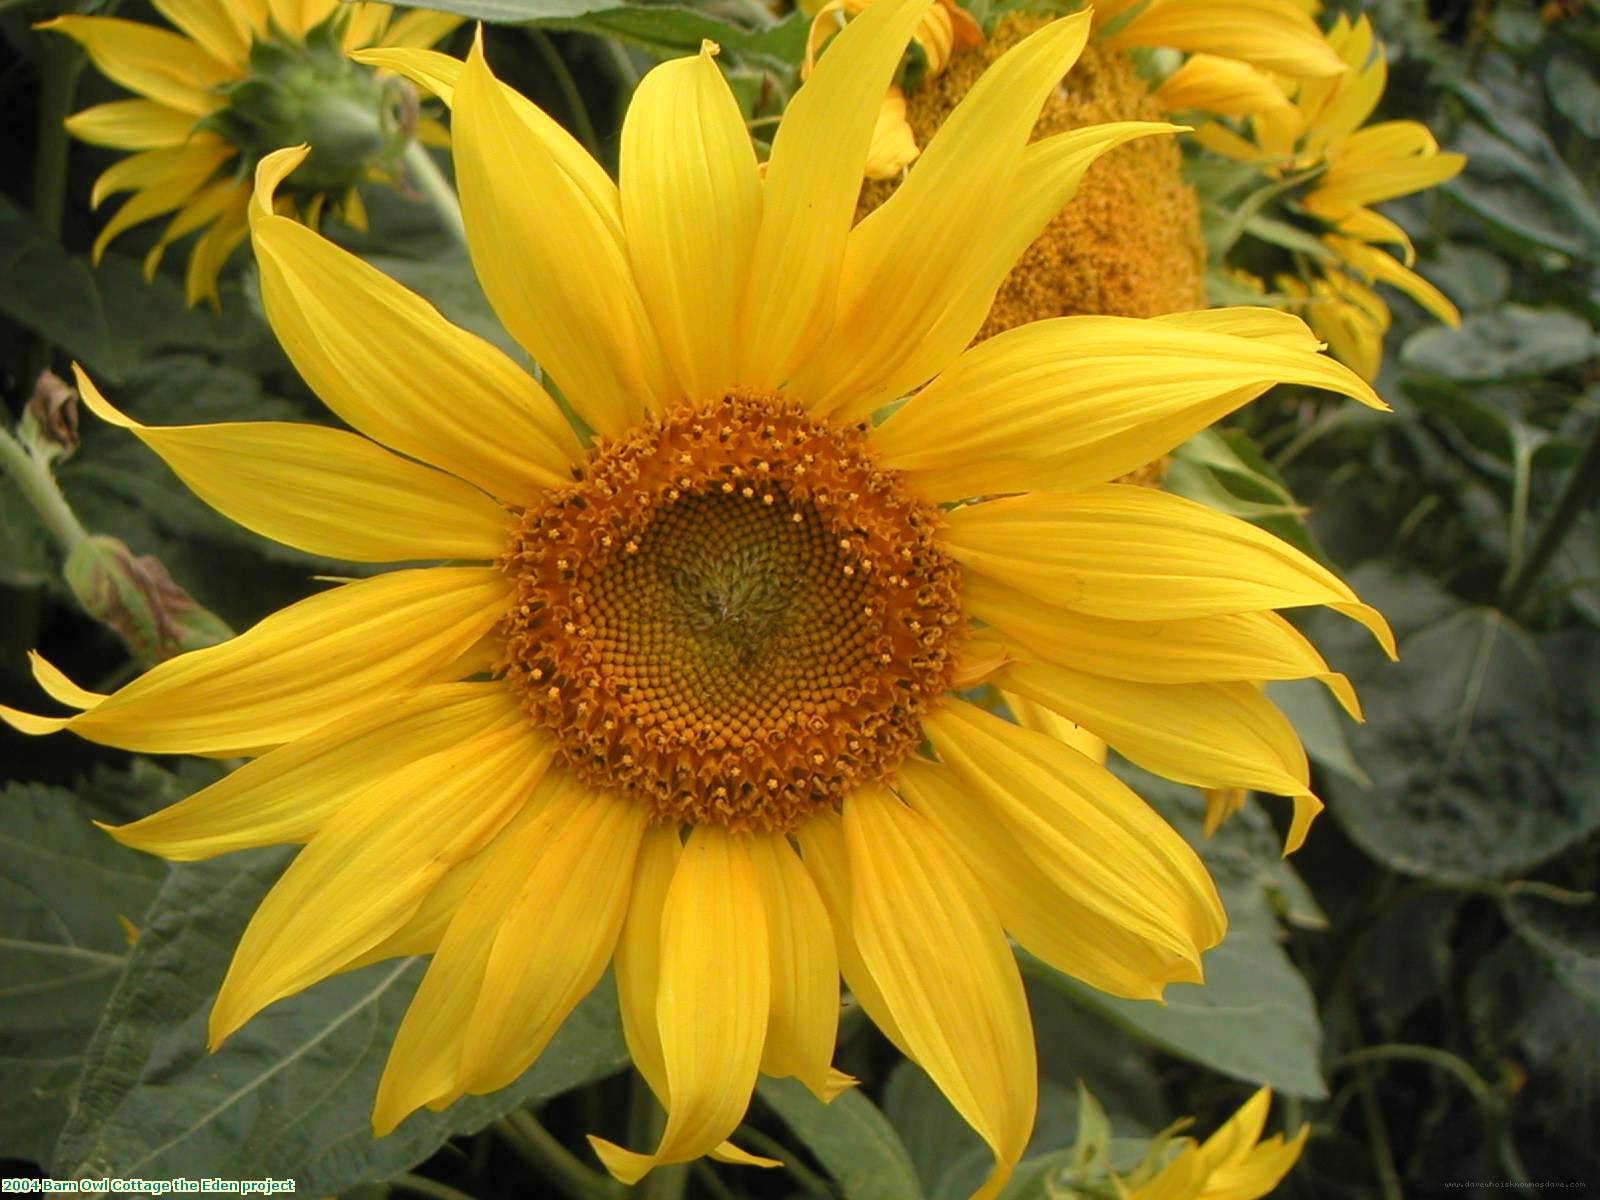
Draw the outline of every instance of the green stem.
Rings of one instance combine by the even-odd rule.
[[[517,1111],[496,1122],[495,1128],[512,1148],[549,1183],[574,1200],[618,1200],[623,1193],[620,1185],[585,1166],[530,1114]]]
[[[1578,461],[1568,478],[1556,502],[1539,531],[1531,548],[1503,586],[1499,608],[1514,618],[1519,617],[1532,589],[1578,519],[1600,496],[1600,423],[1597,423]]]
[[[410,1173],[403,1173],[390,1179],[390,1184],[397,1189],[430,1197],[434,1200],[476,1200],[470,1194],[423,1176]]]
[[[408,179],[415,185],[435,211],[441,224],[452,237],[464,247],[467,243],[466,231],[456,192],[437,165],[426,147],[420,141],[412,140],[403,151],[402,159]]]
[[[748,1125],[742,1125],[734,1136],[735,1144],[742,1144],[759,1153],[781,1162],[800,1184],[809,1196],[837,1196],[837,1189],[827,1180],[812,1171],[799,1161],[796,1155],[776,1140]]]
[[[564,103],[570,113],[579,139],[597,160],[601,157],[599,140],[573,76],[550,36],[540,29],[531,28],[528,33],[562,95]]]
[[[701,1187],[715,1200],[738,1200],[736,1194],[721,1179],[707,1160],[701,1159],[692,1163],[692,1174]]]
[[[1486,1120],[1494,1118],[1498,1112],[1499,1106],[1492,1089],[1471,1067],[1456,1056],[1434,1047],[1412,1044],[1392,1043],[1364,1047],[1340,1056],[1330,1064],[1330,1070],[1388,1060],[1414,1061],[1426,1064],[1449,1074],[1462,1083],[1480,1109]]]
[[[52,34],[45,41],[33,190],[33,212],[40,226],[58,241],[62,232],[69,144],[64,123],[74,105],[77,86],[85,61],[82,51],[68,39]]]
[[[1403,1194],[1397,1169],[1370,1073],[1363,1067],[1357,1067],[1358,1093],[1373,1142],[1376,1156],[1380,1186],[1384,1200],[1402,1200]]]
[[[630,1086],[627,1129],[627,1144],[631,1149],[644,1150],[657,1145],[665,1125],[665,1114],[642,1075],[635,1071]],[[668,1166],[658,1166],[635,1185],[629,1194],[635,1200],[680,1200],[686,1191],[689,1169],[686,1163]]]
[[[48,467],[34,458],[8,430],[0,425],[0,467],[11,477],[46,529],[60,546],[64,556],[69,555],[87,535],[65,499]]]

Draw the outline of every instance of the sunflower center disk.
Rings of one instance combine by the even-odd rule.
[[[742,393],[644,425],[627,437],[599,442],[576,481],[523,514],[502,565],[515,582],[515,600],[502,628],[505,673],[535,720],[556,734],[568,764],[588,782],[641,797],[661,820],[720,823],[736,829],[783,831],[867,779],[885,776],[920,740],[918,718],[950,684],[962,622],[957,565],[936,544],[937,510],[911,496],[871,460],[863,430],[824,427],[775,397]]]

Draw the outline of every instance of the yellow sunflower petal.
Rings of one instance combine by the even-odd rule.
[[[1061,888],[1073,890],[1081,903],[1175,958],[1197,966],[1201,952],[1220,941],[1225,922],[1214,886],[1192,848],[1141,799],[1105,769],[1051,737],[1022,728],[964,702],[949,702],[924,720],[924,730],[939,755],[990,820],[1008,832],[1032,862]],[[1016,686],[1017,667],[1005,675],[1006,686],[1032,697],[1030,690]]]
[[[504,724],[366,785],[314,835],[258,907],[244,933],[210,1015],[209,1044],[212,1049],[264,1007],[323,978],[399,929],[415,912],[426,895],[449,869],[480,851],[521,806],[553,756],[554,748],[523,724]]]
[[[483,493],[441,472],[401,459],[358,435],[315,425],[278,422],[244,422],[210,425],[147,427],[119,412],[105,400],[81,369],[74,367],[81,397],[97,417],[135,432],[205,502],[244,527],[310,553],[358,561],[392,562],[434,558],[490,560],[505,548],[507,521],[505,512]]]
[[[577,441],[552,400],[535,381],[494,346],[446,321],[433,307],[380,272],[297,223],[271,213],[272,197],[280,180],[303,158],[303,151],[289,149],[267,157],[259,169],[251,232],[260,267],[263,303],[270,323],[299,372],[331,409],[376,440],[468,480],[511,502],[529,503],[545,488],[570,480],[570,464],[581,456]],[[468,388],[472,404],[443,403]]]
[[[81,111],[66,119],[64,128],[75,137],[90,144],[132,150],[142,150],[180,146],[189,139],[195,128],[196,115],[151,100],[133,99],[103,103]]]
[[[238,68],[211,54],[186,37],[151,25],[117,18],[70,15],[42,23],[38,28],[55,29],[81,44],[101,73],[132,91],[175,110],[202,117],[222,107],[225,101],[211,89],[238,76]]]
[[[1393,635],[1384,619],[1328,570],[1268,532],[1198,503],[1151,489],[1109,483],[1069,494],[1038,493],[963,507],[950,514],[944,544],[963,565],[1045,601],[1088,614],[1127,620],[1163,620],[1312,605],[1328,606],[1366,626],[1391,657],[1395,654]]]
[[[1385,253],[1355,239],[1329,236],[1323,240],[1338,255],[1370,280],[1391,285],[1409,296],[1427,311],[1446,324],[1457,328],[1460,324],[1460,313],[1452,302],[1430,282]]]
[[[902,359],[914,351],[954,299],[972,288],[975,238],[970,235],[992,211],[995,193],[1010,189],[1043,101],[1080,55],[1091,26],[1088,12],[1049,23],[1005,54],[973,87],[942,125],[893,196],[850,231],[842,269],[835,329],[821,348],[796,375],[790,389],[817,412],[827,412],[866,393],[876,396]]]
[[[907,117],[906,99],[899,87],[891,87],[884,99],[875,125],[864,170],[865,177],[872,179],[895,179],[921,152]]]
[[[107,698],[106,694],[89,691],[79,686],[46,660],[36,651],[29,651],[28,658],[34,678],[48,695],[60,703],[82,710],[95,707]]]
[[[185,279],[186,303],[192,307],[203,299],[209,301],[214,308],[220,307],[218,284],[221,271],[228,258],[247,234],[245,210],[249,194],[248,189],[239,188],[227,210],[196,240],[187,265]]]
[[[1037,1096],[1037,1071],[1031,1023],[1016,962],[994,910],[964,862],[933,825],[898,800],[877,788],[866,788],[844,803],[843,830],[849,858],[853,924],[863,960],[883,993],[914,1058],[991,1149],[996,1166],[974,1200],[995,1196],[1006,1183],[1032,1132]]]
[[[634,799],[584,788],[577,810],[531,868],[523,887],[507,906],[484,970],[482,991],[464,1040],[460,1083],[466,1090],[480,1094],[508,1085],[534,1062],[571,1010],[594,988],[612,955],[627,910],[636,855],[651,814],[649,806]]]
[[[615,951],[615,976],[624,1033],[632,1061],[659,1101],[667,1100],[665,1067],[656,1010],[660,968],[662,916],[666,898],[683,847],[677,827],[659,824],[646,832],[640,846],[628,912]]]
[[[709,42],[699,55],[661,63],[643,78],[630,103],[621,136],[621,205],[629,255],[647,310],[683,394],[695,400],[722,394],[734,383],[738,328],[751,252],[761,221],[762,189],[753,145],[738,103],[713,59],[714,48]]]
[[[1165,79],[1154,94],[1155,101],[1165,111],[1178,112],[1190,109],[1226,115],[1246,115],[1266,109],[1286,107],[1291,102],[1273,77],[1248,63],[1212,54],[1193,54],[1179,69]]]
[[[1109,679],[1055,664],[1039,662],[1009,666],[1003,678],[1004,685],[1044,705],[1099,735],[1128,760],[1157,774],[1201,788],[1244,787],[1297,798],[1310,796],[1309,766],[1294,727],[1258,688],[1248,683],[1146,684]],[[1321,803],[1297,804],[1288,850],[1297,848]]]
[[[461,1095],[461,1055],[472,1014],[480,1000],[485,970],[505,912],[526,883],[542,855],[580,808],[584,794],[565,770],[551,770],[541,779],[513,828],[509,828],[454,915],[398,1029],[378,1087],[372,1118],[374,1134],[381,1137],[392,1131],[411,1112],[425,1105],[443,1106]]]
[[[232,178],[225,178],[206,186],[192,196],[173,217],[143,261],[143,274],[147,283],[153,280],[166,249],[172,242],[219,219],[228,213],[237,211],[242,201],[248,194],[248,189]]]
[[[231,640],[163,662],[87,711],[60,723],[90,741],[151,753],[200,753],[291,741],[389,695],[426,682],[480,639],[504,615],[509,586],[499,570],[472,567],[396,571],[336,588],[280,610]],[[44,718],[18,722],[8,709],[4,717],[19,730]]]
[[[241,6],[226,0],[151,0],[155,8],[175,26],[216,59],[233,65],[242,71],[247,67],[253,32]]]
[[[902,765],[894,788],[915,810],[929,819],[961,854],[981,883],[1005,929],[1022,947],[1051,966],[1110,994],[1136,999],[1159,1000],[1166,983],[1199,981],[1198,965],[1145,938],[1078,899],[1076,879],[1052,876],[1028,857],[1016,837],[965,790],[948,769],[915,758]]]
[[[841,973],[856,1000],[881,1031],[905,1054],[910,1055],[909,1043],[900,1031],[887,1002],[862,958],[854,933],[849,864],[841,823],[836,814],[824,813],[815,816],[800,826],[796,833],[804,864],[828,912]]]
[[[97,263],[112,240],[132,226],[180,208],[203,187],[235,151],[217,139],[208,138],[168,150],[145,151],[124,161],[138,168],[153,167],[146,156],[163,156],[157,174],[137,183],[113,177],[116,166],[103,174],[96,185],[103,195],[127,186],[141,188],[121,206],[98,234],[91,250],[91,260]]]
[[[1225,309],[1151,320],[1108,316],[1067,317],[1035,322],[994,336],[969,350],[872,433],[885,465],[905,473],[913,484],[937,500],[1027,489],[1073,489],[1115,478],[1150,462],[1280,381],[1338,391],[1377,408],[1387,408],[1367,384],[1346,367],[1315,351],[1315,341],[1297,318],[1280,312],[1262,320]]]
[[[667,389],[660,351],[631,273],[617,189],[590,155],[554,120],[494,79],[476,43],[456,88],[452,135],[457,181],[474,266],[485,293],[506,328],[548,372],[574,409],[599,433],[616,434],[636,423]],[[513,197],[537,197],[537,204],[514,202]]]
[[[454,94],[464,63],[460,60],[439,52],[418,48],[397,47],[375,47],[352,51],[349,56],[355,61],[404,76],[436,96],[447,105],[453,104]]]
[[[1153,0],[1104,43],[1110,48],[1163,47],[1224,55],[1296,78],[1315,78],[1341,74],[1347,68],[1303,7],[1292,0]]]
[[[750,849],[762,898],[772,955],[771,1006],[761,1069],[768,1076],[795,1076],[824,1103],[837,1093],[831,1063],[836,1038],[839,1007],[839,969],[828,914],[814,884],[785,836],[751,836]]]
[[[1133,139],[1179,130],[1177,126],[1147,122],[1119,122],[1065,132],[1027,146],[1013,187],[989,195],[990,207],[983,220],[985,237],[970,240],[970,259],[964,268],[967,287],[959,290],[923,338],[910,347],[894,349],[892,367],[873,388],[843,399],[833,416],[840,421],[861,420],[889,400],[905,394],[953,362],[970,343],[986,319],[998,288],[1024,251],[1073,196],[1087,171],[1100,156]]]
[[[759,885],[745,837],[714,826],[698,826],[690,833],[668,891],[662,916],[657,1015],[666,1081],[668,1118],[658,1146],[650,1155],[633,1152],[591,1136],[590,1142],[611,1174],[631,1185],[658,1164],[690,1160],[718,1147],[743,1119],[757,1076],[768,1019],[771,984],[771,959]]]
[[[964,581],[963,604],[968,614],[1016,639],[1024,647],[1051,660],[1100,675],[1141,682],[1162,683],[1279,680],[1314,678],[1324,682],[1346,711],[1359,720],[1360,711],[1353,687],[1343,675],[1332,672],[1314,645],[1275,612],[1228,613],[1169,621],[1123,621],[1078,613],[1044,602],[983,575],[969,575]]]
[[[445,12],[413,10],[405,13],[390,24],[379,40],[382,46],[420,48],[430,47],[441,41],[461,25],[464,19],[457,15]]]
[[[842,264],[871,141],[883,95],[930,0],[878,0],[840,32],[789,103],[773,141],[765,183],[762,224],[753,254],[739,345],[738,375],[748,386],[775,387],[784,382],[830,332]]]
[[[500,682],[434,685],[406,698],[360,711],[315,733],[275,748],[183,800],[143,818],[108,830],[122,844],[183,862],[252,847],[306,841],[349,801],[363,784],[395,774],[417,760],[443,752],[503,723],[526,720],[514,694]]]

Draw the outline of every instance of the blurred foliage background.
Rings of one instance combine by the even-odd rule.
[[[1379,387],[1395,414],[1280,392],[1180,456],[1192,492],[1259,519],[1333,563],[1397,628],[1403,658],[1391,665],[1349,623],[1317,618],[1309,631],[1364,698],[1367,724],[1350,725],[1315,688],[1272,688],[1305,737],[1330,814],[1289,864],[1277,859],[1279,813],[1252,805],[1202,847],[1232,918],[1227,941],[1207,957],[1208,986],[1174,985],[1165,1007],[1114,1000],[1025,962],[1045,1077],[1036,1140],[1008,1196],[1059,1196],[1077,1132],[1080,1082],[1105,1106],[1124,1157],[1181,1114],[1208,1133],[1260,1082],[1274,1087],[1284,1127],[1314,1126],[1306,1154],[1280,1194],[1299,1197],[1430,1196],[1600,1179],[1600,571],[1600,78],[1600,8],[1574,0],[1377,0],[1338,7],[1369,13],[1392,56],[1383,116],[1419,119],[1471,162],[1451,184],[1384,208],[1417,242],[1419,266],[1464,312],[1461,329],[1443,328],[1398,297]],[[656,1118],[625,1057],[609,982],[588,999],[533,1070],[506,1091],[419,1116],[376,1144],[367,1129],[369,1096],[421,964],[385,963],[339,978],[272,1008],[211,1057],[203,1051],[205,1014],[244,921],[287,858],[275,850],[174,867],[116,846],[89,823],[141,816],[216,776],[214,764],[135,757],[66,738],[31,740],[0,727],[0,1174],[292,1177],[305,1195],[617,1195],[582,1147],[585,1130],[619,1138]],[[21,419],[41,370],[81,363],[146,423],[328,417],[288,366],[259,316],[246,254],[226,273],[220,310],[184,308],[178,262],[145,285],[137,261],[158,227],[136,230],[91,269],[90,183],[114,155],[65,140],[61,116],[122,93],[33,23],[69,9],[45,0],[0,0],[0,381],[9,425]],[[988,1156],[929,1081],[850,1008],[837,1061],[864,1084],[825,1110],[791,1081],[763,1081],[741,1144],[790,1164],[771,1173],[704,1163],[656,1172],[640,1190],[658,1196],[964,1197],[987,1171]],[[579,0],[472,0],[457,11],[503,23],[488,31],[495,68],[614,165],[626,97],[650,62],[715,37],[758,137],[794,82],[807,22],[748,1],[608,7]],[[272,545],[211,513],[132,437],[87,418],[55,475],[83,527],[151,557],[218,620],[238,629],[350,568]],[[0,478],[0,702],[35,707],[25,654],[34,647],[97,691],[131,678],[142,652],[84,613],[63,580],[61,549],[13,484]],[[370,232],[331,231],[473,329],[504,342],[462,256],[425,206],[380,189],[370,197]],[[1200,796],[1128,769],[1131,782],[1199,842]],[[152,19],[143,3],[127,0],[118,15]]]

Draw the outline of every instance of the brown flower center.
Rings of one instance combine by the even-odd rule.
[[[554,732],[571,767],[589,783],[639,796],[664,820],[720,823],[736,829],[785,830],[866,779],[883,777],[921,740],[918,717],[949,686],[962,630],[958,567],[937,545],[938,510],[907,494],[871,457],[863,428],[829,428],[778,397],[738,392],[709,405],[681,410],[595,447],[578,480],[523,513],[501,565],[515,582],[515,600],[503,625],[504,671],[536,722]]]

